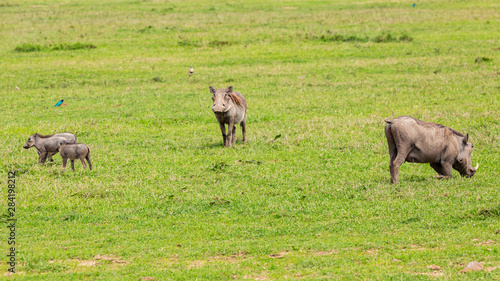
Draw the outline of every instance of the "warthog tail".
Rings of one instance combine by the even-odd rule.
[[[86,158],[87,161],[89,166],[89,169],[92,170],[92,165],[90,157],[90,149],[87,145],[88,152],[85,158]]]
[[[391,113],[393,114],[389,117],[383,120],[387,123],[392,123],[390,122],[392,121],[388,120],[394,116],[394,112]]]

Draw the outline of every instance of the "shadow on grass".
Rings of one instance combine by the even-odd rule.
[[[400,176],[399,180],[400,184],[402,182],[406,183],[417,182],[425,182],[429,180],[429,178],[428,177],[412,175],[412,176],[401,178]]]
[[[207,143],[201,146],[198,147],[201,148],[211,148],[209,149],[218,148],[224,148],[223,144],[221,143],[223,142],[217,142],[213,143]]]
[[[221,149],[226,148],[223,145],[222,141],[218,142],[212,143],[207,143],[203,145],[196,147],[199,148],[208,148],[212,149],[215,148],[219,148]],[[232,145],[230,148],[242,146],[243,146],[247,145],[241,140],[237,140],[235,145]]]

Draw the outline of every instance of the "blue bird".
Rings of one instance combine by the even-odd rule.
[[[62,100],[60,101],[54,105],[54,107],[58,107],[62,104],[64,100]]]
[[[413,3],[413,9],[415,7],[415,3]]]

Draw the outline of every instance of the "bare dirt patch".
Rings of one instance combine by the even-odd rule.
[[[337,250],[331,250],[329,251],[324,251],[314,252],[313,255],[318,256],[330,255],[339,253],[339,251]]]
[[[488,245],[492,245],[497,244],[497,242],[489,239],[487,241],[483,241],[475,245],[479,246]]]
[[[440,266],[434,265],[430,265],[426,267],[430,269],[432,269],[430,270],[436,271],[440,270]]]
[[[84,260],[78,257],[70,259],[70,261],[74,261],[78,262],[77,266],[88,267],[99,265],[103,264],[103,262],[107,262],[117,264],[126,264],[129,262],[119,259],[121,258],[111,255],[104,255],[96,254],[98,255],[94,256],[93,260]],[[54,263],[57,261],[53,260],[52,260],[48,262],[50,263]]]
[[[81,260],[78,264],[78,266],[87,266],[85,267],[95,266],[100,263],[93,260]]]
[[[123,264],[127,264],[129,262],[119,259],[121,258],[116,257],[112,255],[104,255],[96,254],[98,255],[94,256],[94,260],[109,261],[113,263]]]
[[[287,252],[281,252],[274,254],[270,254],[269,256],[270,258],[279,259],[284,258],[287,254]]]

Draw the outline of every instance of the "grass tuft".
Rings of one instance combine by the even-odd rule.
[[[42,46],[34,44],[25,43],[25,44],[20,45],[15,48],[15,52],[35,52],[40,51],[44,48]]]
[[[500,217],[500,205],[498,205],[498,206],[487,209],[482,209],[476,214],[480,217]]]
[[[184,39],[178,42],[179,47],[180,46],[185,47],[202,47],[202,43],[200,41],[185,39]]]
[[[215,47],[228,46],[232,45],[232,42],[227,41],[223,41],[216,40],[209,42],[208,46],[209,45],[211,47]]]
[[[82,43],[77,42],[72,44],[67,43],[63,43],[48,45],[41,45],[26,43],[16,47],[14,52],[29,52],[48,51],[71,50],[90,49],[94,49],[98,47],[94,44]]]
[[[344,35],[333,32],[329,30],[325,34],[317,35],[306,35],[305,39],[310,41],[331,42],[369,42],[369,41],[377,43],[400,42],[409,42],[414,41],[412,37],[405,33],[397,34],[389,32],[384,32],[371,38],[366,35]]]
[[[380,34],[371,39],[372,42],[379,43],[398,42],[409,42],[413,41],[413,38],[408,35],[409,34],[404,33],[400,35],[395,34],[388,32],[384,32]]]
[[[476,57],[475,62],[476,64],[484,62],[488,62],[492,61],[492,59],[487,57]]]

